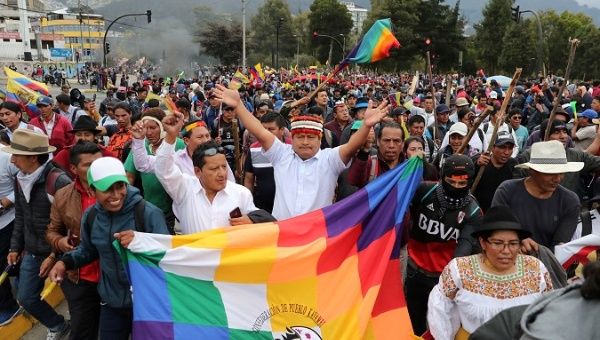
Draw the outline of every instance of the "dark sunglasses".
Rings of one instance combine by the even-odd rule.
[[[523,118],[520,116],[513,116],[512,119],[520,120]]]
[[[217,153],[224,154],[224,149],[223,147],[213,148],[215,147],[200,151],[199,154],[200,157],[209,156],[213,156],[217,154]]]

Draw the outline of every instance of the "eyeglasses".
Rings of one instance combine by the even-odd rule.
[[[505,249],[505,247],[508,247],[508,249],[514,251],[519,249],[521,244],[521,242],[517,240],[510,241],[506,242],[498,240],[491,240],[487,239],[486,242],[490,245],[492,249],[499,251],[501,251]]]
[[[510,118],[517,120],[521,120],[523,118],[520,116],[514,116]]]
[[[216,147],[218,148],[212,147],[214,148],[209,148],[205,150],[202,150],[198,152],[198,156],[202,157],[207,156],[213,156],[217,154],[217,153],[224,154],[225,151],[223,147]]]

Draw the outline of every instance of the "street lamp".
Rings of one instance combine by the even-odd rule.
[[[276,61],[275,66],[278,71],[279,68],[279,33],[284,20],[284,18],[279,18],[278,21],[276,28]]]
[[[242,6],[242,62],[243,70],[247,69],[246,68],[246,4],[247,0],[241,0]]]
[[[345,54],[345,49],[346,51],[345,45],[346,47],[346,36],[343,34],[339,34],[339,37],[340,35],[343,39],[343,54]]]
[[[293,37],[297,38],[297,42],[296,59],[296,65],[299,65],[299,55],[300,39],[301,35],[293,35]]]
[[[324,34],[321,34],[317,32],[313,32],[313,38],[315,39],[319,37],[324,37],[328,38],[337,43],[338,46],[344,51],[345,49],[341,42],[340,41],[332,36]]]
[[[107,63],[106,54],[108,53],[107,50],[106,45],[107,47],[106,40],[109,31],[113,24],[114,24],[120,19],[125,17],[138,16],[147,16],[147,22],[150,23],[151,21],[151,17],[152,13],[151,10],[147,10],[146,13],[138,14],[127,14],[120,16],[111,22],[107,28],[104,34],[103,41],[103,66],[107,68]]]

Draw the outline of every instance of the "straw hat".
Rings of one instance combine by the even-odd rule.
[[[29,129],[18,129],[13,134],[13,138],[9,147],[2,148],[2,151],[7,153],[19,155],[33,155],[48,154],[56,151],[56,147],[50,146],[48,136],[33,131]]]
[[[584,164],[583,162],[568,162],[567,160],[565,148],[561,142],[553,140],[553,141],[542,142],[534,143],[531,148],[531,154],[529,162],[517,165],[516,168],[532,169],[539,172],[547,174],[557,174],[569,172],[575,172],[579,171],[583,168]]]

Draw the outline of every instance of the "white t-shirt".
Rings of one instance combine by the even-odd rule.
[[[283,143],[276,138],[274,143],[268,151],[263,150],[264,154],[273,165],[276,188],[273,211],[273,216],[279,220],[286,219],[321,208],[332,204],[339,175],[347,166],[340,157],[340,147],[320,150],[311,159],[303,160],[294,152],[291,145]]]

